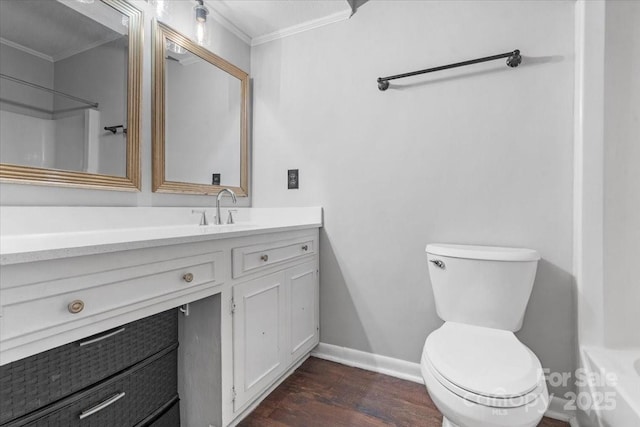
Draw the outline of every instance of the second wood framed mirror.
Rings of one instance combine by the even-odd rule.
[[[230,188],[239,196],[248,196],[248,74],[244,71],[209,51],[170,27],[156,21],[154,25],[153,57],[153,192],[201,194],[216,194],[224,188]]]

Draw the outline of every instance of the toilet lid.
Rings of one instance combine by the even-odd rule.
[[[449,382],[472,393],[490,397],[505,398],[522,396],[537,388],[543,378],[543,372],[539,361],[533,352],[518,340],[512,332],[495,329],[452,322],[446,322],[442,327],[430,334],[425,343],[425,353],[434,369]]]

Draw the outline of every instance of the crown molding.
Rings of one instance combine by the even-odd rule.
[[[251,37],[243,31],[231,21],[224,16],[217,10],[215,6],[208,1],[204,1],[205,5],[210,10],[209,16],[233,34],[235,35],[245,43],[251,45],[252,41]]]
[[[309,21],[289,27],[251,39],[251,46],[255,46],[283,38],[334,23],[349,19],[352,14],[351,10],[347,8],[347,10],[336,13],[317,19]]]
[[[6,39],[0,37],[0,43],[29,54],[45,60],[50,62],[54,62],[54,58],[50,56],[22,45]]]

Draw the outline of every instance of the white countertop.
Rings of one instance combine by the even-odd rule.
[[[318,227],[322,227],[322,207],[294,208],[237,208],[236,224],[199,226],[200,215],[191,213],[193,209],[200,210],[205,208],[191,207],[170,208],[158,207],[149,208],[127,207],[27,207],[1,206],[0,211],[0,265],[4,265],[151,247],[176,244]],[[208,218],[211,225],[216,209],[206,208]],[[227,208],[223,208],[222,217],[226,220]]]

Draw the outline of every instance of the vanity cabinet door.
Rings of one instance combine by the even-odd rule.
[[[287,299],[289,334],[288,346],[290,354],[290,361],[294,362],[309,352],[319,341],[319,298],[318,271],[316,262],[308,262],[285,271],[285,282],[287,290]]]
[[[233,319],[233,333],[234,389],[235,393],[234,411],[238,410],[264,390],[287,369],[288,357],[286,334],[286,293],[284,279],[284,274],[280,272],[233,286],[233,297],[235,308]]]

